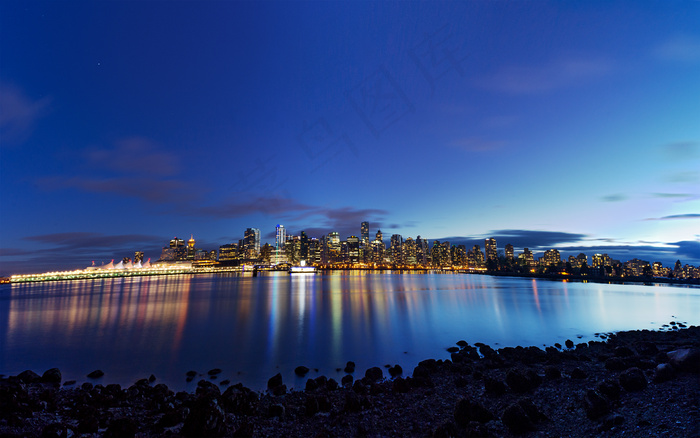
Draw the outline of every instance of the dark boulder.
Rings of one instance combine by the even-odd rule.
[[[396,393],[406,393],[410,391],[411,387],[410,383],[405,379],[401,377],[397,377],[393,382],[392,387],[392,391]]]
[[[101,377],[104,376],[104,372],[101,370],[94,370],[87,375],[88,378],[96,379]]]
[[[607,399],[597,392],[593,390],[588,390],[584,398],[583,403],[584,409],[589,419],[594,420],[600,417],[609,413],[610,407]]]
[[[494,418],[493,414],[481,404],[474,400],[464,398],[459,400],[455,407],[454,416],[456,423],[464,428],[472,421],[476,421],[482,423],[486,423]]]
[[[329,378],[325,386],[327,390],[332,391],[336,390],[339,386],[337,381],[335,379],[331,378]]]
[[[672,380],[675,376],[675,370],[672,365],[666,363],[662,363],[657,366],[655,370],[653,381],[657,383],[666,382],[664,381]]]
[[[484,384],[485,392],[490,394],[497,395],[502,395],[506,393],[507,389],[506,384],[501,380],[486,376],[484,379]]]
[[[653,357],[654,356],[659,352],[658,348],[655,343],[649,342],[645,342],[641,343],[636,347],[640,355]]]
[[[267,388],[269,389],[273,389],[282,385],[283,382],[282,377],[280,373],[277,373],[277,374],[269,379],[267,384]]]
[[[465,340],[461,340],[457,342],[456,345],[463,348],[469,346],[469,345]]]
[[[494,358],[497,354],[497,353],[493,348],[488,345],[483,345],[479,346],[479,351],[481,355],[485,358],[489,359]]]
[[[355,367],[356,367],[355,363],[351,361],[348,361],[344,370],[347,373],[352,373],[355,371]]]
[[[457,347],[452,346],[454,347],[449,347],[445,350],[450,353],[455,353],[460,351],[460,349],[461,348]]]
[[[515,434],[522,434],[529,431],[533,431],[536,429],[534,424],[519,403],[513,403],[506,408],[501,418],[502,422],[506,425],[511,432]]]
[[[507,373],[506,378],[506,382],[507,384],[513,392],[520,393],[528,392],[536,387],[538,383],[532,380],[531,375],[518,369],[512,369]]]
[[[53,369],[46,370],[41,377],[41,381],[45,383],[60,384],[62,380],[62,376],[60,370],[57,368],[51,368]]]
[[[305,387],[305,391],[307,392],[311,392],[315,391],[318,387],[318,385],[314,379],[307,379]]]
[[[566,348],[571,349],[575,348],[574,347],[574,342],[572,340],[568,339],[565,342],[565,344]]]
[[[629,357],[634,356],[634,352],[629,348],[625,346],[619,346],[614,349],[614,355],[617,357]]]
[[[226,435],[226,415],[218,404],[215,399],[207,399],[205,398],[200,400],[192,406],[190,411],[185,420],[181,431],[182,435],[189,437],[200,437],[204,436],[215,437]]]
[[[627,370],[622,373],[619,377],[620,385],[626,390],[631,392],[634,391],[639,391],[645,389],[647,385],[647,381],[643,371],[638,368],[634,367]]]
[[[192,370],[191,370],[186,373],[187,378],[188,377],[192,377],[192,378],[196,377],[198,373],[196,371]]]
[[[341,383],[343,387],[351,387],[353,384],[353,376],[349,374],[347,374],[341,378]]]
[[[294,371],[296,375],[300,377],[304,377],[310,370],[308,367],[304,366],[297,366]]]
[[[415,378],[416,377],[428,378],[429,377],[431,373],[431,369],[423,365],[419,364],[414,368],[412,376]]]
[[[403,374],[403,371],[401,366],[397,364],[396,366],[390,367],[388,371],[391,377],[394,378]]]
[[[22,382],[25,383],[33,383],[38,382],[42,379],[41,378],[38,374],[31,370],[26,370],[22,372],[16,377]]]
[[[221,396],[221,406],[226,411],[238,415],[251,415],[255,412],[259,398],[257,394],[239,383],[226,389]]]
[[[283,395],[287,393],[287,386],[284,384],[272,388],[274,389],[271,390],[274,396],[279,396]]]
[[[617,381],[613,379],[606,379],[597,385],[596,389],[599,393],[603,395],[609,400],[619,400],[621,392],[621,388]]]
[[[218,375],[218,374],[222,373],[222,370],[218,368],[215,368],[210,370],[206,373],[210,376]]]
[[[326,376],[322,375],[320,376],[319,376],[314,379],[316,384],[318,388],[324,388],[327,384],[328,380]]]
[[[215,384],[206,380],[202,379],[198,383],[196,391],[195,391],[198,396],[203,397],[218,397],[221,393],[220,388]]]
[[[377,381],[382,379],[383,377],[383,373],[381,368],[377,367],[373,367],[366,370],[365,377],[371,381]]]
[[[673,351],[667,353],[670,363],[680,371],[688,372],[697,374],[700,373],[700,349],[696,348],[687,348]]]

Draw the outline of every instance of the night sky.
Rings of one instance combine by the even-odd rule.
[[[539,251],[556,246],[563,254],[608,252],[613,258],[700,264],[700,2],[310,2],[57,2],[0,2],[0,275],[82,267],[128,256],[140,249],[155,261],[172,237],[196,237],[197,247],[210,250],[242,238],[246,227],[260,228],[264,241],[272,242],[276,224],[284,224],[293,235],[305,230],[312,238],[337,230],[342,238],[360,234],[360,221],[369,220],[371,236],[381,227],[386,243],[391,234],[473,244],[495,235],[500,249],[507,243]]]

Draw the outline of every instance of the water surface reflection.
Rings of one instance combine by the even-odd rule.
[[[343,375],[335,370],[350,360],[357,362],[359,372],[371,366],[398,363],[408,370],[425,357],[448,358],[445,348],[462,339],[494,345],[548,345],[581,335],[587,341],[596,332],[641,328],[656,328],[673,318],[700,324],[700,295],[697,288],[572,283],[542,280],[451,274],[409,274],[353,272],[310,276],[273,273],[254,278],[230,275],[141,277],[14,285],[0,289],[0,317],[4,327],[0,340],[0,373],[11,374],[29,368],[39,372],[54,366],[61,368],[65,379],[85,380],[84,376],[97,367],[106,371],[108,381],[127,384],[152,373],[175,389],[194,389],[184,383],[184,374],[189,368],[203,372],[216,367],[225,370],[221,376],[262,390],[268,377],[281,370],[288,386],[304,386],[291,372],[300,363],[338,380]]]

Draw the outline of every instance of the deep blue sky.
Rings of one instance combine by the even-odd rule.
[[[212,249],[241,238],[246,227],[258,227],[269,242],[278,222],[295,234],[304,229],[312,238],[336,230],[344,237],[359,233],[360,221],[369,220],[373,232],[472,242],[494,235],[501,249],[507,242],[540,250],[555,246],[567,254],[606,252],[619,257],[700,264],[700,2],[349,2],[5,2],[0,3],[0,275],[72,267],[133,255],[136,249],[155,259],[170,238],[195,236],[199,248]]]

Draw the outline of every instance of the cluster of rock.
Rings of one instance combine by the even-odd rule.
[[[230,386],[225,381],[217,385],[210,380],[222,370],[208,371],[209,380],[199,380],[195,393],[174,392],[151,376],[123,389],[119,384],[66,386],[58,369],[50,369],[40,376],[31,371],[0,379],[0,436],[33,436],[56,437],[83,436],[125,437],[130,436],[422,436],[448,437],[471,436],[587,436],[605,434],[609,436],[700,436],[697,395],[700,391],[700,328],[692,327],[672,332],[633,331],[607,336],[608,340],[551,347],[503,348],[496,350],[487,345],[461,341],[449,348],[450,360],[424,360],[406,377],[400,366],[375,367],[366,370],[362,377],[355,372],[355,363],[348,362],[340,382],[322,375],[307,379],[304,389],[288,390],[280,373],[270,378],[265,392],[257,393],[239,384]],[[294,373],[304,377],[312,370],[302,365]],[[199,373],[188,372],[187,378],[193,380]]]

